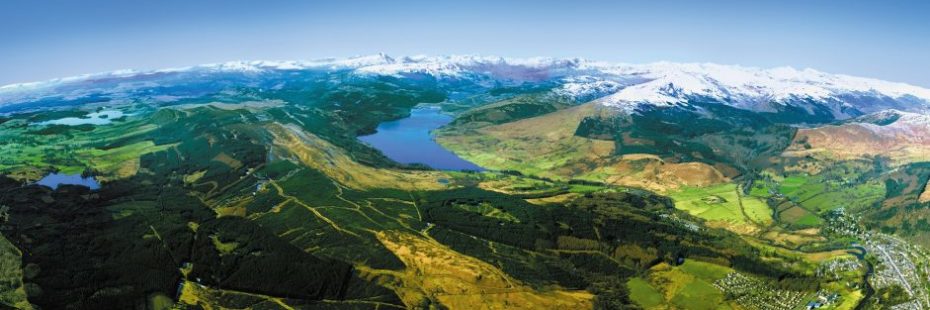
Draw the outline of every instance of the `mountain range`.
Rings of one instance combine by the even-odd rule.
[[[696,63],[618,64],[578,59],[447,56],[392,57],[381,55],[309,61],[242,61],[149,71],[116,71],[0,87],[0,308],[41,309],[728,309],[913,309],[930,308],[930,139],[930,90],[912,85],[784,67],[771,69]]]
[[[926,113],[930,104],[930,90],[908,84],[820,72],[812,69],[799,70],[789,67],[766,69],[705,63],[674,63],[664,62],[640,65],[607,63],[577,59],[534,58],[522,59],[477,56],[409,57],[393,58],[384,54],[342,59],[328,59],[313,61],[243,61],[142,72],[129,70],[87,75],[40,82],[0,86],[0,105],[8,105],[32,99],[41,94],[61,94],[74,85],[118,83],[120,87],[109,91],[118,91],[124,88],[145,87],[142,81],[164,75],[210,74],[215,73],[263,74],[272,71],[280,72],[305,70],[350,71],[356,74],[403,76],[426,75],[447,82],[463,81],[488,86],[498,83],[544,82],[557,85],[553,93],[581,100],[598,100],[602,104],[630,111],[641,108],[685,105],[692,100],[710,101],[752,111],[774,112],[790,107],[801,108],[810,113],[827,113],[837,121],[889,109],[896,109],[907,112]]]

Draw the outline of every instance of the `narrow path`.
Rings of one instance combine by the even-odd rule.
[[[615,258],[603,252],[595,250],[573,250],[555,249],[551,249],[550,252],[558,253],[579,254],[597,255],[602,256],[622,267],[628,268],[630,267]]]
[[[375,309],[380,309],[380,307],[384,307],[400,309],[408,309],[404,306],[376,301],[358,300],[321,300],[325,303],[349,304],[353,304],[370,305],[375,306]]]
[[[275,187],[277,191],[280,196],[297,204],[302,206],[311,212],[317,217],[332,226],[335,230],[357,237],[361,237],[354,232],[344,229],[338,225],[333,221],[321,213],[319,211],[293,196],[286,194],[283,188],[273,180],[270,180],[268,183]]]
[[[171,259],[177,264],[180,264],[180,262],[176,257],[169,247],[167,243],[160,235],[156,229],[152,225],[148,225],[156,238],[162,243],[163,247],[166,251]]]

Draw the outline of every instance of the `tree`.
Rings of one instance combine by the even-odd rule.
[[[0,224],[6,223],[9,219],[9,207],[5,205],[0,205]]]

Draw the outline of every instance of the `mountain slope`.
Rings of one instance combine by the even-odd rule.
[[[846,119],[887,109],[924,113],[930,109],[930,90],[902,83],[825,73],[811,69],[798,70],[788,67],[769,69],[711,64],[684,63],[616,64],[578,59],[536,58],[523,59],[477,56],[448,56],[438,57],[420,56],[393,58],[383,54],[343,59],[328,59],[313,61],[243,61],[143,72],[127,70],[0,87],[0,113],[13,111],[13,107],[26,108],[30,102],[46,99],[95,101],[125,97],[120,94],[136,94],[145,89],[171,86],[164,83],[191,83],[192,79],[209,77],[215,81],[244,82],[276,75],[288,76],[302,72],[345,72],[362,77],[382,76],[427,78],[468,93],[504,86],[532,83],[552,84],[552,95],[570,98],[582,102],[598,99],[601,104],[632,112],[643,108],[685,106],[694,101],[713,102],[751,111],[776,113],[791,109],[824,114],[825,120]],[[227,83],[204,85],[214,88],[232,85]],[[279,83],[265,85],[269,88],[280,87]]]
[[[819,291],[841,294],[843,310],[876,299],[867,283],[874,278],[888,291],[902,285],[925,287],[923,279],[901,281],[869,270],[889,270],[889,258],[864,259],[859,244],[885,246],[875,233],[895,234],[930,245],[924,195],[930,170],[925,164],[889,160],[895,145],[924,145],[926,90],[907,85],[793,69],[761,69],[704,64],[612,64],[573,59],[513,59],[471,56],[399,57],[375,56],[302,62],[235,62],[147,72],[124,71],[2,87],[0,99],[0,204],[11,206],[11,217],[0,233],[23,254],[8,277],[22,280],[26,299],[17,291],[16,300],[47,308],[133,308],[147,303],[209,308],[625,308],[636,305],[718,308],[800,308]],[[395,162],[359,139],[425,105],[455,118],[433,133],[437,141],[488,171],[441,171]],[[53,172],[97,179],[99,190],[76,185],[51,188],[33,182]],[[869,152],[842,154],[862,142]],[[923,257],[904,246],[902,257]]]
[[[916,162],[930,160],[930,116],[921,114],[905,112],[894,110],[885,110],[879,112],[855,118],[839,124],[799,130],[792,146],[786,150],[785,156],[828,155],[833,158],[853,159],[880,156],[888,157],[898,163]]]

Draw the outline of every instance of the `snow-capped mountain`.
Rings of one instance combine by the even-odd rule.
[[[517,59],[487,56],[416,56],[395,58],[382,54],[341,59],[327,59],[311,61],[242,61],[142,72],[127,70],[0,87],[0,105],[56,93],[69,85],[104,80],[115,80],[181,73],[237,73],[245,75],[300,70],[350,71],[361,76],[397,76],[427,75],[439,80],[455,80],[464,81],[480,79],[513,83],[555,83],[554,94],[580,101],[596,100],[601,104],[632,112],[644,108],[682,106],[697,102],[729,105],[736,108],[764,112],[777,112],[787,106],[830,114],[835,119],[846,119],[887,109],[896,109],[909,112],[926,113],[930,110],[930,90],[912,85],[844,75],[829,74],[811,69],[799,70],[787,67],[768,69],[726,65],[685,63],[617,64],[576,59],[540,58]],[[125,86],[126,82],[113,85]]]
[[[788,67],[766,69],[710,64],[691,64],[657,63],[619,68],[616,73],[641,76],[646,81],[623,89],[603,99],[603,104],[621,107],[627,107],[645,104],[661,106],[684,104],[691,100],[707,100],[720,102],[739,108],[758,111],[773,111],[773,104],[802,104],[819,103],[829,108],[839,120],[862,114],[890,108],[905,108],[911,111],[926,111],[930,97],[930,90],[906,84],[842,75],[829,74],[810,69],[799,70]]]
[[[908,128],[921,128],[921,134],[917,135],[911,135],[915,138],[926,139],[930,137],[924,134],[930,132],[930,115],[907,112],[891,109],[865,115],[848,120],[844,123],[849,124],[857,124],[878,130],[892,129],[897,130]]]
[[[644,106],[664,107],[685,104],[693,100],[720,103],[747,110],[771,112],[777,111],[779,105],[795,105],[812,112],[811,104],[819,104],[839,120],[891,108],[924,113],[930,108],[930,90],[906,84],[844,75],[829,74],[811,69],[800,70],[788,67],[769,69],[711,64],[677,63],[664,62],[638,65],[595,62],[578,59],[557,59],[549,58],[515,59],[469,56],[427,57],[404,57],[400,60],[356,68],[357,72],[391,75],[401,75],[407,73],[425,73],[441,78],[456,78],[471,73],[485,74],[500,79],[535,81],[551,79],[559,80],[563,85],[555,92],[574,98],[598,98],[602,104],[632,111]]]

